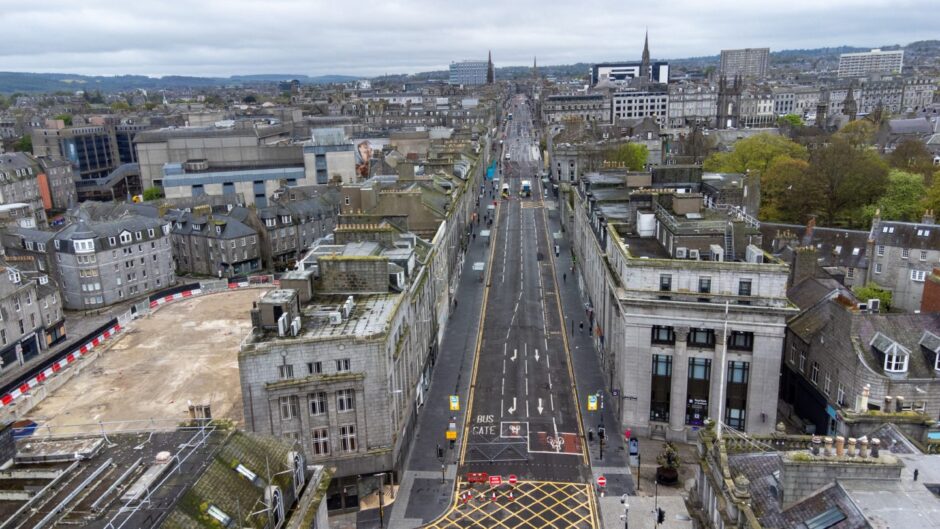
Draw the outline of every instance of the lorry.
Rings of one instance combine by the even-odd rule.
[[[532,192],[531,180],[521,180],[521,188],[520,195],[523,197],[530,197]]]
[[[510,188],[508,183],[503,183],[501,187],[501,193],[504,199],[505,198],[509,198],[510,192]]]

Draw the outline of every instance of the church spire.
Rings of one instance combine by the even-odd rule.
[[[648,44],[648,27],[645,34],[644,42],[644,46],[642,54],[641,75],[645,76],[649,79],[651,79],[650,60],[650,56]]]
[[[495,80],[495,76],[494,65],[492,61],[492,54],[491,49],[488,53],[487,83],[488,84],[493,84]]]
[[[533,76],[534,78],[538,78],[537,58],[534,55],[533,60]]]

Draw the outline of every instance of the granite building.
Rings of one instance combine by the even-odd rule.
[[[41,195],[38,176],[41,172],[41,167],[34,158],[25,153],[19,152],[0,154],[0,204],[7,204],[22,203],[29,204],[38,227],[45,227],[47,223],[43,200]]]
[[[22,365],[36,357],[50,345],[56,343],[65,336],[64,316],[55,285],[44,275],[31,278],[17,268],[4,261],[0,265],[0,372]]]

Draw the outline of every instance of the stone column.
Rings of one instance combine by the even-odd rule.
[[[670,415],[668,437],[672,440],[686,441],[685,428],[685,416],[687,395],[688,371],[687,337],[689,331],[687,327],[679,327],[675,329],[676,340],[672,362],[672,372],[670,402]]]

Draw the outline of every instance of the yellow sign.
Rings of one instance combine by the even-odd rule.
[[[598,408],[597,397],[596,395],[589,395],[588,398],[588,411],[597,411]]]
[[[451,395],[449,398],[449,407],[450,411],[458,411],[460,410],[459,401],[459,396],[457,395]]]
[[[450,430],[446,431],[446,439],[449,440],[456,440],[457,438],[457,432],[454,430]]]

